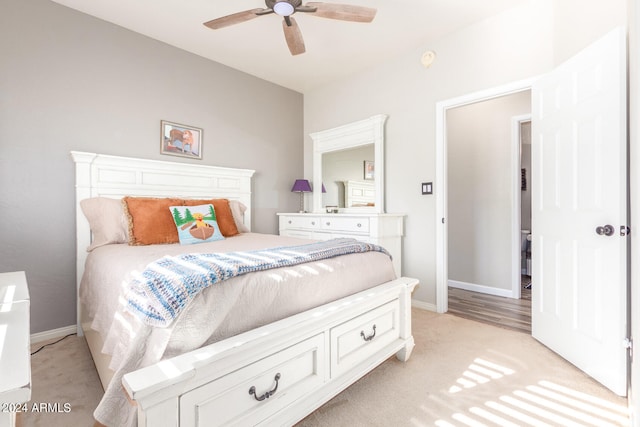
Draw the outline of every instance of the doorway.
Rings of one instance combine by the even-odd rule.
[[[436,193],[436,214],[443,225],[449,216],[449,196],[448,167],[448,133],[447,118],[448,112],[460,107],[476,105],[483,102],[529,91],[535,78],[532,78],[440,102],[436,106],[436,185],[444,190]],[[503,261],[511,270],[510,283],[518,279],[517,289],[519,290],[520,264],[520,185],[519,180],[512,179],[510,189],[506,190],[511,194],[511,212],[519,212],[505,220],[510,234],[510,246],[505,257],[510,257],[511,261]],[[448,311],[449,259],[449,232],[452,227],[449,222],[445,227],[437,227],[436,236],[438,250],[437,255],[436,290],[436,310],[441,313]],[[512,168],[519,173],[519,149],[511,149]],[[506,294],[507,287],[501,284],[502,291],[496,292]],[[488,158],[487,162],[491,164],[492,160]],[[503,243],[502,251],[506,250]],[[482,154],[492,154],[486,151]]]
[[[451,107],[445,113],[447,185],[448,273],[447,288],[451,295],[449,307],[450,312],[490,323],[502,324],[526,332],[530,332],[530,291],[524,290],[525,301],[518,301],[522,295],[521,280],[526,269],[528,249],[523,245],[523,224],[530,229],[530,202],[521,207],[521,198],[525,203],[528,197],[520,197],[527,183],[522,166],[522,153],[525,153],[526,168],[530,174],[530,127],[531,95],[529,89]],[[521,138],[527,145],[526,150],[521,150]],[[520,219],[521,211],[527,218]],[[524,235],[526,243],[530,232]]]
[[[531,92],[526,90],[449,109],[446,115],[447,148],[448,238],[448,312],[463,317],[527,333],[531,333],[531,250],[531,193],[530,189],[531,163]]]

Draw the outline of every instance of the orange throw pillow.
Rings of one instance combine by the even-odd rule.
[[[155,198],[133,197],[123,197],[123,205],[129,221],[129,245],[144,245],[159,244],[178,243],[179,241],[177,230],[169,208],[176,205],[182,205],[182,199],[172,198]]]
[[[184,199],[183,206],[192,206],[208,204],[213,204],[217,223],[223,236],[226,237],[234,236],[239,234],[229,203],[228,199],[216,199],[200,200]]]

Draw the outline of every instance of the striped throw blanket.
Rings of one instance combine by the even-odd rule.
[[[139,317],[148,325],[162,327],[168,326],[197,294],[206,288],[227,279],[247,273],[294,265],[349,254],[376,251],[390,255],[385,249],[379,246],[348,238],[342,238],[309,244],[242,252],[186,254],[175,256],[166,256],[149,264],[142,272],[134,272],[130,281],[127,297],[127,309]]]

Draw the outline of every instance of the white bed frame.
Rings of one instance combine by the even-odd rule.
[[[159,427],[170,426],[261,425],[293,425],[394,354],[402,361],[408,360],[414,345],[411,329],[411,293],[417,284],[416,279],[400,278],[362,292],[132,372],[123,376],[123,387],[138,411],[138,426]],[[251,177],[255,171],[183,163],[129,158],[81,152],[71,152],[76,165],[77,279],[79,287],[91,238],[89,226],[79,206],[81,199],[98,196],[120,198],[126,195],[161,197],[226,198],[239,200],[248,207],[244,223],[251,227]],[[108,368],[109,356],[101,353],[103,339],[90,328],[90,323],[78,301],[78,335],[85,335],[104,388],[110,382],[112,373]]]

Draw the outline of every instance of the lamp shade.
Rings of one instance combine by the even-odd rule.
[[[293,192],[312,192],[311,187],[309,181],[305,179],[297,179],[294,184],[291,190]]]

